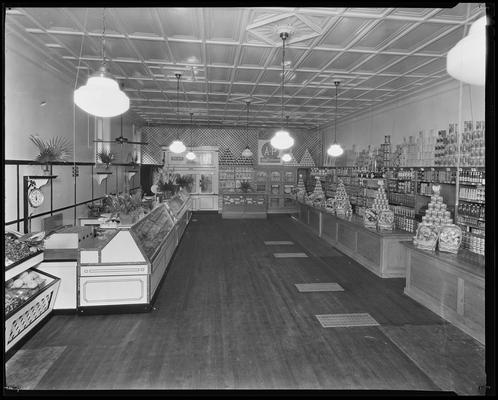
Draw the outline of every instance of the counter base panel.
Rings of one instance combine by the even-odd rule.
[[[134,304],[148,303],[148,275],[136,275],[132,276],[104,276],[80,277],[79,298],[79,307],[92,306],[100,306]]]
[[[223,209],[222,214],[222,218],[225,219],[246,219],[244,218],[251,219],[266,219],[267,217],[267,213],[265,212],[240,212],[234,211],[236,212],[224,211]]]
[[[42,262],[36,269],[50,274],[57,277],[61,280],[53,310],[75,310],[77,306],[77,265],[76,261],[67,261],[65,262]]]
[[[407,251],[406,256],[407,272],[405,294],[468,334],[481,343],[485,345],[485,283],[484,276],[472,273],[442,260],[442,256],[437,253],[414,249],[412,245],[405,244]]]

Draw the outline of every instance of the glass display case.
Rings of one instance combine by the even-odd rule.
[[[109,308],[130,311],[149,311],[158,287],[165,274],[166,269],[190,219],[190,197],[185,192],[158,205],[149,213],[130,227],[124,227],[104,230],[101,235],[89,240],[79,250],[78,271],[78,309],[79,313],[98,312],[108,312]]]
[[[5,233],[5,301],[4,305],[5,325],[5,350],[9,358],[27,334],[50,314],[53,308],[59,287],[60,279],[36,269],[43,260],[44,252],[31,247],[25,242],[18,240],[17,236],[10,233]]]

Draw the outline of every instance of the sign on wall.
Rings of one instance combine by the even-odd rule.
[[[273,148],[270,142],[271,139],[258,139],[258,165],[279,165],[283,164],[280,156],[283,151]]]

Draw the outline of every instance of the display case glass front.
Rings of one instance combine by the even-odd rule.
[[[136,238],[144,252],[146,257],[150,260],[154,254],[154,253],[159,247],[165,236],[170,232],[173,227],[174,223],[164,203],[153,209],[148,216],[139,221],[131,227],[131,231],[135,234]]]

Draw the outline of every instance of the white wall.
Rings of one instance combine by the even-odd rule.
[[[67,138],[74,150],[67,165],[53,165],[53,174],[58,177],[42,188],[45,198],[44,204],[36,209],[29,208],[29,213],[39,214],[53,209],[63,208],[123,189],[124,171],[126,167],[122,166],[116,167],[112,179],[99,185],[93,173],[93,165],[80,165],[75,194],[75,180],[72,174],[73,161],[77,163],[93,163],[95,159],[95,135],[96,119],[74,106],[73,100],[74,82],[76,75],[72,78],[60,73],[48,65],[50,55],[37,52],[29,42],[30,37],[20,37],[10,31],[5,40],[5,160],[14,161],[33,161],[38,153],[36,147],[29,139],[29,135],[38,135],[46,141],[56,136]],[[5,222],[12,221],[23,217],[23,191],[22,180],[24,175],[41,175],[42,171],[40,165],[24,165],[5,165]],[[123,117],[123,134],[131,140],[140,140],[140,134],[133,135],[132,121],[136,121],[136,116],[129,111]],[[115,117],[103,124],[109,131],[105,136],[109,138],[114,138],[120,135],[120,117]],[[126,145],[122,146],[113,144],[110,149],[119,155],[123,149],[123,159],[136,146]],[[74,209],[63,210],[64,224],[74,224]],[[32,231],[40,230],[42,216],[32,220]],[[87,214],[87,205],[77,206],[77,217]],[[133,177],[132,187],[139,186],[139,173]],[[19,168],[19,181],[17,177],[17,168]],[[52,187],[53,199],[51,195],[50,184]],[[16,208],[19,203],[19,214]]]
[[[448,123],[457,123],[459,118],[458,112],[459,108],[459,84],[456,80],[414,95],[410,98],[370,111],[370,108],[357,117],[339,120],[337,122],[337,140],[345,148],[349,149],[356,143],[356,150],[361,150],[371,145],[377,147],[384,142],[384,135],[391,135],[391,143],[398,144],[403,141],[403,137],[418,136],[418,131],[434,129],[436,131],[443,129],[448,130]],[[485,88],[463,84],[462,111],[462,120],[485,120]],[[324,151],[328,148],[334,139],[334,130],[333,125],[324,129]]]

